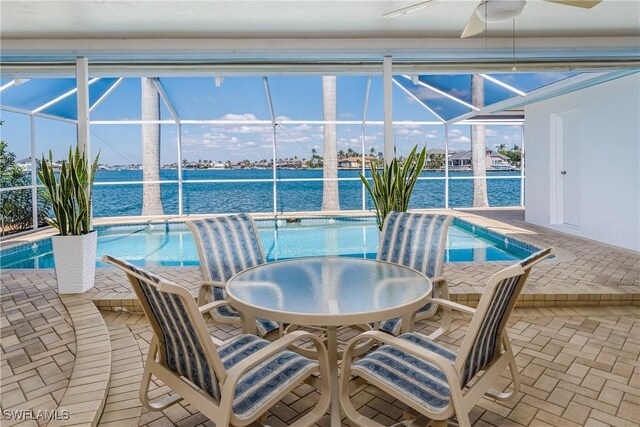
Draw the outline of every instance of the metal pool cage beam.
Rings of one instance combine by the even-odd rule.
[[[386,67],[383,62],[383,79],[385,77],[415,99],[428,111],[435,115],[440,121],[436,122],[428,121],[392,121],[393,116],[390,90],[385,90],[385,107],[390,104],[391,108],[386,108],[385,121],[367,121],[366,117],[371,83],[371,76],[368,80],[365,98],[363,121],[335,121],[334,124],[360,124],[362,128],[362,172],[366,171],[365,161],[366,125],[385,125],[385,136],[390,129],[392,138],[385,138],[385,151],[394,150],[393,131],[393,125],[444,125],[445,129],[445,202],[445,208],[449,208],[448,186],[449,182],[448,153],[448,133],[449,125],[468,125],[475,124],[465,119],[455,123],[456,118],[447,122],[400,84],[393,76],[392,61],[391,57],[385,57]],[[178,161],[178,171],[179,215],[184,215],[183,200],[182,153],[181,124],[237,124],[237,121],[213,120],[186,120],[180,118],[160,80],[156,79],[154,83],[160,95],[172,116],[172,120],[147,121],[143,120],[110,120],[94,121],[88,120],[87,124],[105,125],[114,124],[175,124],[177,129]],[[271,120],[267,121],[263,120],[243,121],[243,124],[271,124],[273,128],[273,170],[274,174],[271,180],[274,186],[274,213],[277,213],[277,180],[276,147],[277,141],[276,126],[278,125],[273,108],[267,77],[263,76]],[[35,117],[46,118],[71,123],[78,125],[79,121],[46,114],[40,111],[73,94],[79,88],[67,93],[35,112],[9,107],[0,107],[4,110],[32,116],[31,131],[32,159],[35,159]],[[90,112],[105,100],[117,87],[124,78],[120,76],[94,104],[89,106],[88,99],[85,104]],[[300,120],[282,121],[280,124],[328,124],[324,121]],[[31,188],[34,196],[38,185],[32,170],[32,185],[25,188]],[[20,83],[17,79],[0,87],[0,91]],[[363,185],[362,209],[366,210],[366,196]],[[86,87],[99,79],[88,80],[88,71],[86,71]],[[474,116],[488,112],[480,108]],[[516,123],[501,123],[491,122],[485,124],[518,124]],[[83,103],[83,97],[78,97],[78,104]],[[159,181],[159,183],[173,183],[173,181]],[[518,89],[512,88],[513,92],[517,94]],[[524,184],[524,176],[521,172],[521,179]],[[34,221],[34,228],[37,228],[37,221]],[[521,191],[521,205],[522,201],[523,190]],[[80,63],[86,60],[79,58]],[[34,209],[34,220],[37,213]],[[624,74],[632,73],[627,70]],[[79,105],[79,112],[83,107]],[[85,147],[89,143],[88,138]],[[505,109],[504,105],[500,108]]]

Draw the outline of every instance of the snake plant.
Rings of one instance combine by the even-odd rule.
[[[378,171],[376,162],[372,160],[370,163],[371,177],[372,183],[360,172],[360,177],[372,198],[376,210],[378,227],[382,230],[385,218],[392,211],[407,212],[411,195],[417,180],[424,167],[426,159],[426,147],[419,153],[417,153],[417,144],[411,151],[402,165],[400,163],[396,157],[389,163],[385,163],[381,173]]]
[[[77,145],[75,151],[71,147],[69,151],[68,160],[62,160],[58,180],[53,169],[52,154],[50,150],[48,161],[43,154],[38,175],[50,198],[52,206],[53,216],[49,215],[46,221],[52,226],[59,230],[60,236],[88,234],[91,230],[91,210],[92,188],[99,155],[95,158],[90,170],[85,154],[80,152]]]

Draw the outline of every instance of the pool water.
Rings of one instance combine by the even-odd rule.
[[[282,220],[257,220],[260,237],[266,257],[270,261],[299,257],[332,255],[375,258],[378,246],[379,231],[373,217],[360,218],[338,218],[334,219],[318,218],[303,219],[297,223],[288,223]],[[96,227],[98,231],[97,266],[104,266],[98,259],[104,254],[120,257],[140,266],[180,266],[199,265],[198,256],[191,231],[182,223],[150,224]],[[448,234],[445,262],[494,261],[509,261],[523,259],[536,250],[529,245],[456,219],[450,228]],[[45,239],[36,243],[24,245],[1,252],[0,268],[27,268],[54,268],[51,240]]]

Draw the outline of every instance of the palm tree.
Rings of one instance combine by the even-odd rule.
[[[323,191],[322,210],[340,210],[339,201],[339,190],[337,178],[337,130],[335,122],[336,120],[336,76],[322,76],[323,94],[323,120],[326,122],[334,122],[330,124],[324,124],[324,148],[323,171]]]
[[[338,153],[338,159],[341,159],[345,158],[345,154],[344,150],[339,150]]]
[[[486,176],[486,164],[485,125],[471,125],[471,161],[474,179],[473,184],[474,191],[473,204],[474,207],[488,207],[488,202]],[[481,75],[473,74],[471,84],[472,104],[478,107],[484,106],[484,80]]]
[[[143,181],[160,181],[160,124],[142,124]],[[141,85],[142,92],[141,97],[142,120],[160,120],[160,97],[152,78],[141,78]],[[142,215],[163,215],[163,209],[160,184],[156,183],[145,184],[143,186],[143,202]]]

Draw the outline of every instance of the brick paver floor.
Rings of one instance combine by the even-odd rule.
[[[508,328],[522,380],[521,392],[512,401],[499,403],[484,398],[470,414],[475,426],[600,426],[604,425],[637,426],[640,418],[640,309],[633,307],[516,309]],[[212,426],[192,405],[182,403],[162,412],[150,412],[142,408],[137,397],[137,390],[151,334],[149,326],[141,315],[106,313],[105,318],[112,337],[113,364],[112,385],[100,426]],[[369,386],[352,396],[361,412],[386,425],[390,425],[412,414],[407,407],[378,389]],[[266,424],[275,427],[288,425],[317,402],[318,393],[311,386],[303,385],[294,390],[269,412]],[[454,350],[460,344],[469,321],[469,317],[458,317],[444,342]],[[241,332],[235,327],[210,323],[210,332],[219,339],[226,339]],[[422,332],[428,333],[435,329],[436,322],[421,322],[418,326]],[[151,395],[157,397],[170,391],[158,381]],[[508,383],[508,373],[499,384],[503,387]],[[328,418],[319,425],[329,426]]]
[[[14,277],[3,273],[0,290],[2,297],[0,358],[1,362],[0,380],[2,385],[0,406],[3,411],[20,410],[56,410],[68,385],[75,358],[75,334],[65,307],[55,291],[55,277],[45,271],[41,274],[36,271],[27,277],[22,276]],[[1,424],[7,427],[16,423],[6,418]],[[47,420],[38,420],[37,425],[48,425]]]
[[[472,413],[472,420],[479,426],[608,425],[623,426],[640,425],[640,258],[638,253],[555,232],[524,223],[521,210],[457,211],[457,215],[489,228],[541,246],[552,245],[558,249],[558,258],[537,266],[524,289],[525,304],[533,308],[519,308],[514,313],[509,328],[523,383],[521,393],[511,402],[505,404],[483,399]],[[57,294],[54,271],[44,270],[5,270],[1,272],[0,289],[2,299],[0,356],[1,410],[52,410],[57,408],[68,387],[76,356],[76,339],[69,314]],[[190,405],[177,405],[162,413],[143,411],[137,396],[142,365],[150,337],[150,331],[144,318],[137,314],[109,311],[131,308],[134,303],[131,291],[121,273],[113,269],[98,269],[96,289],[85,295],[103,310],[111,341],[111,382],[100,424],[114,426],[200,425],[207,421]],[[489,276],[505,263],[447,263],[445,274],[451,286],[453,299],[474,306]],[[363,412],[386,425],[402,419],[408,408],[378,390],[370,387],[357,392],[354,399]],[[273,427],[288,425],[315,402],[318,393],[306,385],[298,388],[271,411],[267,421]],[[164,276],[195,290],[201,275],[198,267],[154,268]],[[447,343],[454,348],[461,342],[468,319],[458,317]],[[234,327],[211,324],[211,331],[218,338],[225,339],[240,332]],[[152,394],[159,396],[168,390],[158,382]],[[47,425],[47,421],[37,420],[23,425]],[[423,322],[420,327],[428,331],[434,326]],[[2,419],[2,426],[15,425],[13,421]]]

